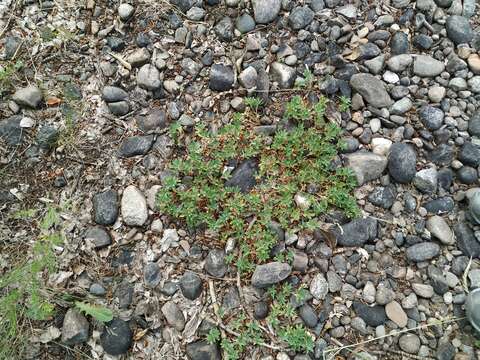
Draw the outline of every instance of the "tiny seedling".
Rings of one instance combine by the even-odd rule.
[[[245,105],[247,106],[256,112],[258,112],[258,109],[263,103],[262,99],[255,97],[246,97],[245,100]]]
[[[339,97],[340,104],[339,102],[339,110],[342,112],[348,112],[351,106],[351,99],[343,95]]]

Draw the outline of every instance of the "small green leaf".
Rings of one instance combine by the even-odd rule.
[[[76,301],[75,304],[76,308],[86,314],[91,316],[98,321],[103,322],[108,322],[112,320],[113,318],[113,312],[109,309],[105,307],[94,305],[88,303]]]

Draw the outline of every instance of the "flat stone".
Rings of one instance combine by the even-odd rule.
[[[383,82],[372,75],[363,73],[359,73],[353,75],[350,80],[350,84],[353,89],[359,93],[368,103],[377,108],[388,107],[393,104],[393,102],[385,88],[385,86]]]
[[[337,244],[341,246],[363,246],[366,242],[374,240],[377,236],[377,220],[368,216],[367,218],[362,218],[356,219],[346,224],[342,225],[342,231],[338,227],[334,227],[332,231],[335,235],[337,240]]]
[[[352,169],[356,177],[358,185],[362,185],[368,182],[376,179],[380,177],[383,173],[387,166],[387,158],[384,156],[368,152],[361,151],[355,153],[349,154],[345,157],[346,161],[346,166]]]
[[[185,327],[185,318],[183,314],[176,303],[172,301],[168,301],[162,306],[161,310],[166,319],[168,324],[173,327],[178,331],[182,331]]]
[[[413,69],[414,74],[423,77],[433,77],[438,75],[445,70],[445,64],[442,62],[435,59],[430,56],[424,55],[417,55],[414,60],[414,64]]]
[[[311,281],[309,290],[313,297],[319,300],[321,300],[325,299],[326,295],[327,295],[329,290],[329,286],[327,281],[323,275],[324,274],[317,274]]]
[[[128,98],[128,93],[124,90],[118,87],[112,86],[105,86],[102,91],[102,98],[107,102],[116,102],[124,100]]]
[[[134,156],[143,155],[147,154],[153,146],[154,140],[154,135],[148,135],[146,136],[134,136],[124,139],[119,149],[119,155],[126,158]]]
[[[195,342],[186,345],[186,354],[190,360],[222,360],[222,357],[217,345],[215,344],[211,344],[205,340],[199,340]]]
[[[162,278],[161,275],[161,271],[159,265],[155,262],[150,262],[145,265],[144,270],[144,282],[146,287],[149,288],[153,289],[158,286]]]
[[[100,337],[100,342],[104,350],[107,354],[114,355],[121,355],[126,353],[131,346],[133,342],[133,333],[129,326],[128,322],[118,318],[115,318],[110,322],[106,324],[104,329]]]
[[[32,85],[16,90],[11,99],[16,102],[18,105],[31,108],[36,108],[42,103],[43,97],[41,90],[37,87],[33,85]]]
[[[109,225],[114,224],[116,220],[118,215],[118,196],[116,191],[112,190],[108,190],[97,194],[93,197],[94,219],[97,224],[104,225]]]
[[[434,294],[434,290],[432,286],[427,284],[425,284],[413,283],[411,286],[416,295],[417,295],[424,298],[431,298]]]
[[[414,149],[409,145],[402,143],[396,143],[391,146],[388,162],[388,167],[389,173],[397,183],[408,183],[413,180],[416,173],[416,153]]]
[[[476,258],[480,257],[480,242],[477,240],[473,231],[467,224],[461,222],[454,226],[454,231],[456,238],[458,247],[462,252],[465,256]]]
[[[200,277],[196,274],[188,270],[182,277],[180,281],[180,288],[184,297],[190,300],[194,300],[198,298],[202,291],[202,281]]]
[[[261,24],[266,24],[271,22],[275,20],[280,12],[282,0],[253,0],[253,6],[254,16],[256,23]]]
[[[5,141],[7,145],[12,146],[20,145],[23,140],[24,131],[22,130],[21,123],[23,117],[20,115],[15,115],[0,121],[0,137]]]
[[[399,339],[399,346],[401,350],[411,354],[415,354],[417,353],[419,349],[421,344],[420,340],[418,336],[414,334],[403,334]]]
[[[455,239],[454,234],[446,222],[442,217],[438,216],[433,216],[426,221],[426,227],[434,237],[438,239],[443,244],[448,245],[452,245],[455,243]]]
[[[274,62],[270,68],[270,74],[273,81],[277,82],[282,89],[287,89],[292,88],[295,82],[296,72],[295,68],[289,66],[278,62]]]
[[[230,90],[233,86],[234,82],[234,73],[232,67],[221,64],[215,64],[211,66],[209,85],[210,89],[221,92]]]
[[[225,186],[230,187],[235,187],[239,189],[243,193],[247,193],[256,185],[256,181],[255,177],[258,171],[258,163],[253,159],[245,160],[237,166],[231,174],[231,177],[225,182]]]
[[[405,327],[407,324],[408,318],[405,312],[399,303],[395,301],[392,301],[385,306],[385,311],[388,318],[395,323],[401,328]]]
[[[292,269],[290,265],[285,263],[275,262],[265,264],[261,265],[257,265],[251,279],[252,286],[260,288],[264,288],[280,282],[286,279],[290,274]]]
[[[70,346],[77,344],[83,343],[87,341],[89,337],[89,323],[85,316],[77,310],[73,308],[70,308],[65,315],[63,322],[62,331],[62,342]]]
[[[426,169],[423,169],[417,172],[414,177],[413,182],[414,186],[419,190],[424,193],[430,194],[435,193],[437,189],[438,179],[438,171],[434,168],[430,168]]]
[[[421,262],[432,259],[440,254],[440,248],[438,244],[431,242],[423,242],[411,246],[407,248],[406,253],[407,259],[412,262]]]
[[[88,228],[85,232],[84,237],[85,241],[90,241],[95,245],[93,246],[97,249],[103,248],[110,245],[112,241],[109,232],[108,232],[101,226],[93,226]]]
[[[121,210],[123,221],[126,225],[131,226],[143,226],[148,218],[148,210],[146,200],[142,192],[132,184],[126,188],[124,190],[121,202]]]
[[[383,306],[376,305],[374,306],[369,306],[359,302],[353,301],[353,307],[356,315],[363,319],[369,326],[376,327],[384,324],[387,320],[385,309]]]

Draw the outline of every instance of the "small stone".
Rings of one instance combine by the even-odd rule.
[[[256,69],[252,66],[249,66],[244,70],[240,73],[239,78],[238,78],[241,85],[248,89],[255,87],[257,82],[258,76]]]
[[[374,180],[378,178],[382,175],[384,171],[387,166],[387,158],[384,156],[368,152],[360,151],[346,156],[346,166],[352,169],[356,177],[358,185],[362,185],[370,181]]]
[[[124,90],[118,87],[112,86],[105,86],[103,89],[102,94],[102,98],[107,102],[116,102],[124,100],[128,98],[128,93]]]
[[[229,42],[233,40],[234,32],[234,26],[233,22],[231,18],[227,16],[225,16],[219,21],[217,23],[214,28],[215,33],[217,36],[221,41]]]
[[[124,21],[128,20],[133,14],[135,9],[134,8],[133,6],[127,3],[122,3],[118,8],[118,13],[121,20]]]
[[[186,351],[187,355],[190,360],[222,360],[222,357],[217,345],[215,344],[211,344],[205,340],[199,340],[195,342],[186,345]]]
[[[273,81],[277,82],[282,89],[288,89],[293,87],[295,81],[296,75],[296,69],[289,66],[278,62],[274,62],[270,68],[270,73]]]
[[[143,226],[148,218],[148,210],[146,200],[142,192],[132,184],[124,190],[121,202],[121,211],[124,223],[129,226]]]
[[[196,274],[192,272],[188,271],[181,277],[180,283],[180,288],[184,297],[188,299],[193,300],[197,299],[200,295],[202,291],[202,281],[200,277]]]
[[[413,180],[416,173],[416,154],[414,149],[409,145],[402,143],[393,144],[390,150],[390,154],[388,160],[388,167],[389,173],[393,178],[396,182],[403,183],[408,183]]]
[[[366,242],[374,240],[377,236],[377,220],[374,218],[369,217],[365,218],[359,218],[352,221],[348,223],[343,225],[341,229],[335,226],[332,231],[336,237],[338,245],[343,246],[363,246]]]
[[[438,75],[444,71],[445,67],[444,63],[439,61],[435,59],[430,56],[424,55],[418,55],[415,57],[413,71],[415,75],[422,77],[433,77]]]
[[[306,326],[310,328],[315,328],[318,322],[318,317],[313,308],[307,304],[305,304],[299,308],[299,315],[300,317],[303,321]]]
[[[233,70],[231,66],[226,66],[222,64],[214,64],[211,68],[209,84],[210,89],[221,92],[229,90],[233,87],[234,79],[234,74]]]
[[[154,289],[160,282],[161,278],[160,268],[158,264],[154,262],[151,262],[146,265],[144,269],[144,282],[146,287]]]
[[[90,294],[97,296],[102,296],[106,294],[106,290],[102,285],[97,283],[92,283],[89,289]]]
[[[444,114],[442,110],[435,107],[428,105],[424,105],[419,111],[419,115],[422,122],[429,130],[436,130],[440,128],[443,124]]]
[[[288,21],[293,30],[299,30],[304,28],[310,24],[313,20],[314,16],[314,12],[307,6],[297,7],[289,14]]]
[[[327,294],[329,290],[329,286],[328,283],[323,275],[324,274],[317,274],[311,281],[309,290],[313,297],[319,300],[323,300]]]
[[[185,327],[185,318],[183,314],[176,303],[172,301],[168,301],[162,306],[161,310],[166,319],[168,324],[172,326],[178,331],[182,331]]]
[[[265,264],[261,265],[257,265],[251,279],[252,286],[260,288],[264,288],[280,282],[286,279],[290,274],[292,269],[290,265],[285,263],[275,262]]]
[[[254,315],[255,319],[260,320],[266,318],[269,310],[268,305],[266,302],[260,301],[262,302],[259,302],[255,303],[254,308]]]
[[[114,224],[116,220],[118,215],[118,199],[117,192],[112,190],[108,190],[101,193],[96,194],[93,199],[94,219],[97,224],[104,225],[109,225]]]
[[[119,149],[119,155],[126,158],[134,156],[143,155],[147,154],[153,146],[154,140],[154,135],[149,135],[147,136],[134,136],[124,139]]]
[[[206,12],[205,10],[199,7],[191,7],[186,14],[187,18],[194,21],[200,21],[204,19]]]
[[[414,262],[421,262],[432,259],[440,254],[440,248],[438,244],[431,242],[423,242],[410,246],[406,251],[406,255],[408,260]]]
[[[258,171],[258,166],[257,162],[253,159],[245,160],[237,166],[231,174],[231,177],[225,182],[225,186],[230,187],[237,187],[241,192],[246,193],[250,191],[256,184],[256,180],[255,177]]]
[[[434,168],[430,168],[428,169],[424,169],[417,172],[413,180],[413,183],[417,189],[424,193],[430,194],[435,193],[437,189],[438,177],[438,171]]]
[[[53,126],[47,125],[45,125],[41,127],[37,133],[36,139],[37,143],[41,149],[48,151],[55,147],[59,138],[60,134],[57,128]]]
[[[390,70],[394,72],[401,72],[408,68],[412,63],[413,59],[412,55],[408,54],[402,54],[394,56],[393,56],[387,61],[387,65]]]
[[[391,51],[392,55],[407,54],[409,51],[409,43],[408,36],[404,32],[398,31],[392,36],[392,38],[390,43]]]
[[[449,245],[453,245],[455,242],[455,238],[453,232],[443,218],[439,216],[433,216],[426,221],[426,227],[434,237],[436,237],[442,244]]]
[[[354,301],[353,304],[353,308],[356,314],[366,322],[368,326],[376,327],[383,324],[387,321],[387,317],[385,311],[385,307],[377,305],[373,306],[369,306],[359,302]]]
[[[424,298],[431,298],[434,294],[434,290],[432,286],[430,285],[425,284],[413,283],[412,286],[412,288],[416,295],[417,295]]]
[[[223,250],[219,249],[214,249],[209,251],[205,263],[205,269],[209,275],[220,278],[224,276],[227,270],[227,266],[225,262],[225,254]]]
[[[473,231],[466,223],[461,223],[461,222],[454,226],[454,231],[456,238],[458,247],[462,252],[465,256],[476,258],[480,256],[480,242],[477,240]]]
[[[91,241],[94,245],[95,249],[100,249],[110,245],[112,241],[110,235],[103,227],[99,226],[93,226],[88,228],[85,232],[84,237],[85,241]]]
[[[256,25],[254,20],[250,15],[245,13],[246,14],[243,14],[237,18],[235,23],[236,29],[242,33],[242,34],[247,33],[255,29],[255,25]]]
[[[382,208],[387,209],[391,208],[396,198],[396,191],[394,186],[389,186],[385,187],[378,187],[373,191],[369,194],[368,199],[371,203]]]
[[[106,324],[104,329],[100,337],[100,342],[104,350],[107,354],[114,355],[118,355],[125,354],[133,343],[133,333],[128,323],[118,318],[115,318],[110,322]]]
[[[12,98],[18,105],[31,108],[38,108],[42,101],[43,97],[41,90],[37,87],[33,85],[31,85],[24,88],[19,89],[13,94]]]
[[[405,312],[399,303],[395,301],[392,301],[385,306],[385,310],[387,317],[395,323],[401,328],[405,327],[407,324],[408,318]]]
[[[136,78],[138,86],[139,86],[147,90],[155,90],[161,87],[162,84],[160,78],[160,73],[154,65],[148,64],[144,64],[139,70]]]
[[[375,107],[379,108],[391,106],[393,102],[385,88],[385,86],[383,82],[370,74],[360,73],[352,76],[350,80],[350,86],[356,91],[370,104]]]
[[[393,301],[395,297],[395,292],[391,289],[383,285],[377,287],[376,293],[375,300],[378,305],[385,305]]]
[[[452,15],[447,18],[445,26],[449,39],[453,41],[456,44],[470,43],[473,38],[473,32],[470,25],[468,19],[462,16]]]
[[[275,20],[280,12],[282,1],[280,0],[253,0],[253,7],[254,15],[256,23],[261,24],[266,24],[271,22]]]
[[[65,315],[63,322],[62,331],[62,342],[70,346],[77,344],[83,343],[87,341],[89,337],[89,323],[85,316],[77,310],[73,308],[70,308]]]
[[[428,94],[428,96],[431,101],[435,103],[440,103],[445,96],[446,94],[446,90],[444,87],[440,86],[433,86],[429,89]]]
[[[416,354],[418,351],[421,345],[420,340],[418,336],[414,334],[403,334],[399,339],[399,346],[401,350],[411,354]]]

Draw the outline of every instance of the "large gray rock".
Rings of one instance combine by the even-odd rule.
[[[263,288],[268,287],[272,285],[280,282],[286,279],[290,274],[292,269],[290,265],[285,263],[277,262],[273,262],[265,264],[256,266],[254,273],[251,279],[251,282],[254,287]]]
[[[362,185],[367,182],[374,180],[380,177],[384,171],[387,165],[387,158],[384,156],[368,152],[356,152],[346,156],[346,166],[352,169],[356,177],[358,185]]]
[[[307,6],[297,7],[289,14],[288,21],[293,30],[299,30],[304,28],[310,24],[313,20],[314,16],[314,12]]]
[[[473,38],[473,32],[468,19],[462,16],[452,15],[447,18],[445,27],[446,27],[447,34],[450,40],[452,40],[455,44],[470,43]]]
[[[130,226],[143,226],[148,218],[148,211],[146,199],[141,191],[133,185],[130,185],[124,190],[121,202],[121,211],[124,223]]]
[[[409,145],[401,143],[397,143],[392,145],[389,156],[388,161],[388,167],[389,173],[393,178],[396,182],[403,183],[409,183],[414,177],[416,173],[416,154],[414,149]]]
[[[445,64],[442,62],[435,59],[430,56],[424,55],[416,55],[414,62],[413,71],[415,75],[422,77],[433,77],[438,75],[445,70]]]
[[[40,104],[43,98],[41,90],[37,86],[31,85],[24,88],[18,89],[13,95],[11,99],[21,106],[32,108],[37,108]]]
[[[374,240],[377,236],[377,220],[370,217],[364,218],[356,219],[342,226],[342,228],[335,227],[332,231],[335,235],[337,240],[337,244],[341,246],[363,246],[366,242]]]
[[[217,91],[226,91],[231,89],[234,83],[234,73],[232,67],[221,64],[214,64],[211,68],[209,84],[210,89]]]
[[[393,102],[385,88],[385,84],[383,82],[370,74],[360,73],[352,76],[350,80],[350,84],[352,88],[360,94],[367,102],[373,106],[378,108],[387,107],[393,104]]]
[[[275,20],[280,12],[282,0],[253,0],[253,6],[254,16],[256,23],[261,24],[266,24],[271,22]]]
[[[100,342],[105,352],[111,355],[120,355],[126,353],[132,344],[133,340],[133,333],[129,326],[128,322],[118,318],[115,318],[110,322],[106,324],[102,333],[100,336]]]
[[[65,315],[62,328],[62,342],[70,346],[82,343],[87,341],[89,336],[89,324],[87,320],[84,315],[74,308],[70,308]]]

